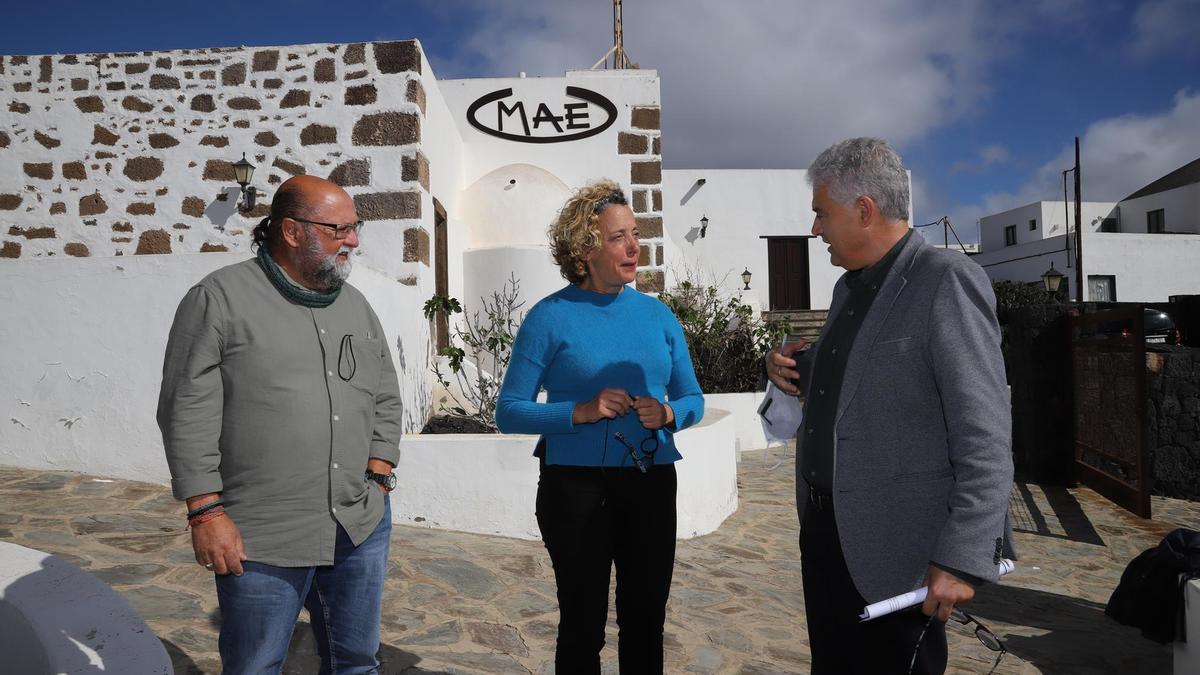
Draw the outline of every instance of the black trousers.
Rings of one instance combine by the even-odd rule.
[[[947,647],[945,624],[935,618],[921,639],[928,618],[917,607],[863,623],[857,618],[866,604],[852,581],[843,555],[833,511],[818,511],[811,503],[805,513],[800,543],[806,614],[812,658],[812,675],[832,674],[899,675],[907,674],[919,639],[920,647],[912,672],[926,675],[944,673],[947,665]]]
[[[663,673],[663,631],[675,557],[677,480],[674,464],[653,466],[646,475],[634,468],[574,467],[542,464],[536,506],[538,524],[555,572],[560,615],[555,662],[557,673],[576,675],[600,672],[600,652],[605,642],[611,567],[615,562],[617,578],[616,599],[619,662],[621,674]]]

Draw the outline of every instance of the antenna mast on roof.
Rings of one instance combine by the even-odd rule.
[[[602,64],[608,69],[608,56],[613,56],[613,69],[623,69],[638,68],[637,64],[631,62],[623,46],[622,0],[613,0],[613,21],[614,45],[590,69],[594,70]]]

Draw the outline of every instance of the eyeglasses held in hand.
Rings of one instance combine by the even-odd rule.
[[[635,448],[621,432],[615,432],[614,437],[626,447],[636,466],[643,474],[647,473],[649,466],[653,466],[654,462],[654,454],[657,452],[659,443],[656,432],[651,431],[650,435],[640,444],[640,448]]]
[[[967,625],[972,623],[977,624],[974,633],[976,638],[988,649],[997,653],[996,659],[993,664],[990,672],[994,672],[1007,651],[1001,639],[993,632],[973,616],[955,607],[951,612],[950,618],[960,624]],[[908,673],[911,674],[914,670],[920,645],[927,630],[936,616],[936,611],[928,619],[919,637],[911,658]]]
[[[291,219],[299,222],[316,225],[332,229],[332,233],[335,239],[342,240],[346,239],[352,232],[361,234],[366,224],[361,220],[351,224],[338,224],[313,221],[293,216],[287,216]]]

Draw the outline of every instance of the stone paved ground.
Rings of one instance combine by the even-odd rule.
[[[1012,500],[1021,560],[1018,570],[1001,585],[983,588],[969,610],[1007,640],[1009,652],[994,673],[1170,673],[1171,649],[1150,642],[1103,616],[1103,608],[1127,561],[1178,525],[1200,530],[1200,504],[1155,498],[1153,520],[1142,521],[1113,506],[1088,488],[1065,489],[1018,483]],[[109,583],[136,608],[166,646],[179,673],[219,673],[216,645],[218,618],[212,578],[193,562],[187,533],[181,529],[181,509],[163,486],[126,481],[106,481],[76,474],[0,467],[0,539],[61,555]],[[382,658],[385,673],[551,673],[556,617],[552,571],[541,543],[398,526],[394,530],[385,604]],[[803,673],[809,671],[790,461],[756,451],[745,454],[739,472],[740,508],[716,533],[680,543],[667,627],[667,671],[674,673]],[[961,627],[950,628],[951,672],[982,673],[992,668],[992,655]],[[285,673],[315,672],[315,651],[302,618]],[[605,647],[606,672],[616,673],[614,649]],[[615,624],[610,621],[609,644],[615,646]]]

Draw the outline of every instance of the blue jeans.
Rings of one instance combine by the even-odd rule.
[[[342,528],[338,527],[334,565],[292,568],[245,561],[243,576],[219,575],[215,577],[222,618],[219,647],[224,673],[234,675],[281,672],[301,606],[308,609],[321,660],[321,674],[377,674],[381,608],[391,528],[390,498],[380,523],[364,542],[356,548]]]

